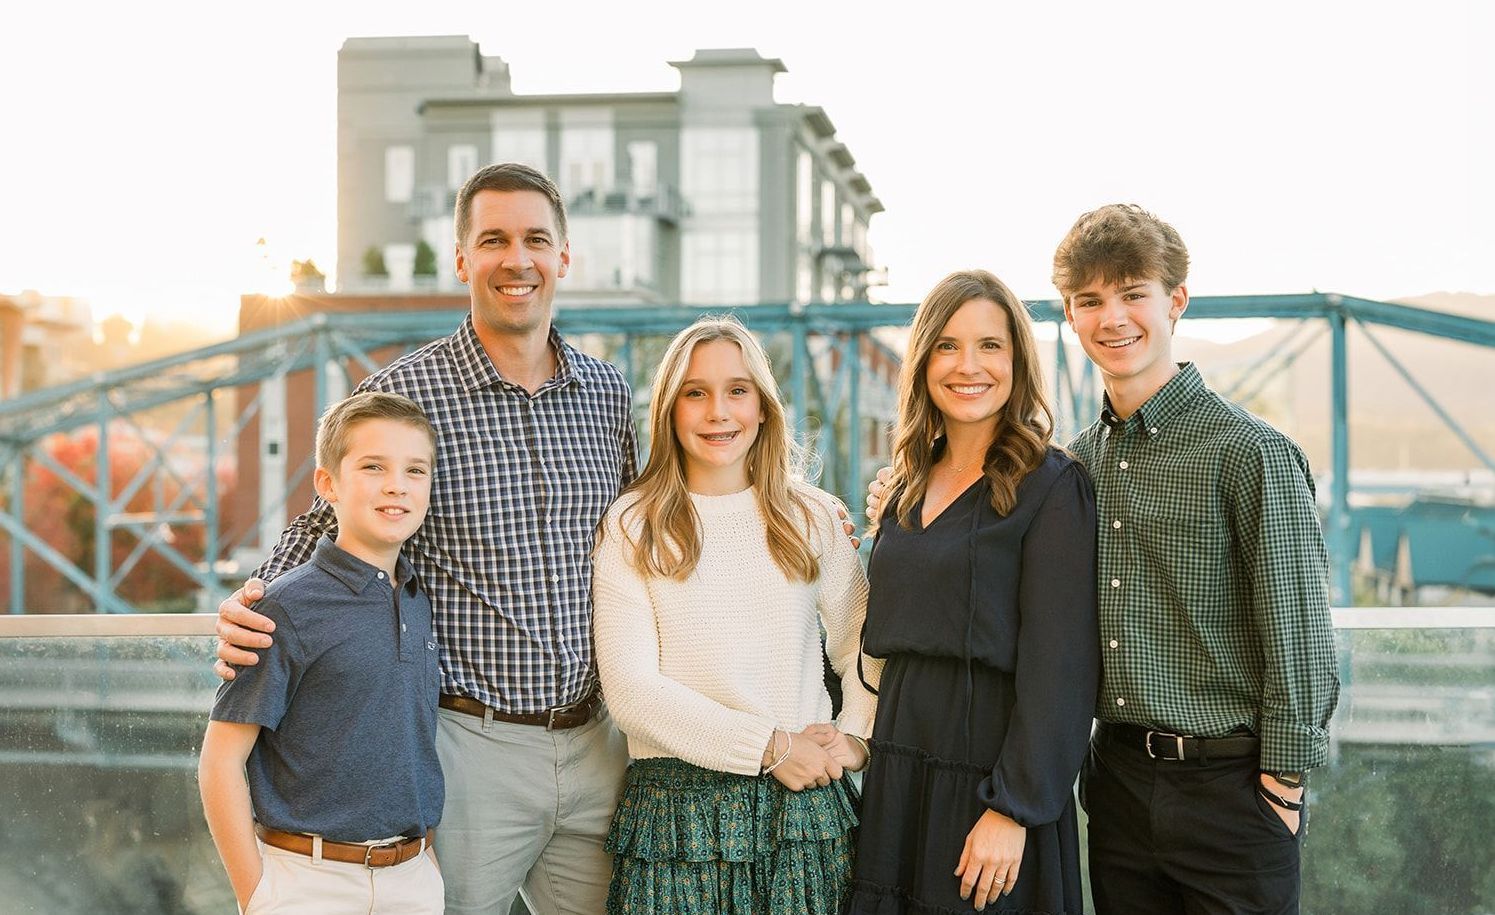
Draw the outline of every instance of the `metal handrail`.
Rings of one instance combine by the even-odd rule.
[[[210,636],[215,634],[216,612],[175,614],[62,614],[0,615],[0,638],[89,638],[112,637]],[[1495,607],[1352,607],[1332,609],[1335,630],[1418,629],[1495,629]]]

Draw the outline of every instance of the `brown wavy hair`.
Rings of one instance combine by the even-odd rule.
[[[764,419],[747,456],[747,474],[767,530],[768,551],[789,581],[814,582],[819,574],[818,560],[810,541],[811,507],[796,488],[803,462],[800,449],[793,438],[766,352],[753,334],[732,316],[702,318],[678,334],[671,342],[656,373],[652,388],[649,415],[651,445],[648,460],[640,475],[626,491],[638,498],[621,513],[621,526],[632,553],[632,565],[643,574],[681,580],[689,576],[699,561],[702,546],[700,523],[686,485],[683,448],[678,441],[672,414],[696,346],[723,339],[740,347],[748,374],[758,390]]]
[[[909,529],[913,507],[923,499],[936,457],[935,443],[944,433],[943,417],[930,395],[925,373],[934,347],[949,320],[965,304],[973,300],[989,300],[1005,311],[1011,328],[1013,369],[1010,393],[985,456],[983,470],[991,490],[991,505],[1002,516],[1014,508],[1018,483],[1044,461],[1053,436],[1054,418],[1047,398],[1028,309],[998,277],[982,269],[951,273],[933,288],[920,305],[914,317],[907,353],[902,366],[898,387],[899,408],[893,448],[893,474],[885,490],[890,494],[883,515],[892,510],[902,528]]]

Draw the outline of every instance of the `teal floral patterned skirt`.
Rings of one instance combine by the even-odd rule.
[[[611,825],[606,848],[614,857],[614,871],[607,901],[607,915],[839,915],[848,895],[860,795],[846,777],[826,787],[792,793],[772,777],[752,777],[706,770],[672,758],[635,760],[628,768],[624,791]]]

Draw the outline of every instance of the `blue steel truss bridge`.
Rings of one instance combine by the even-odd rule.
[[[287,504],[311,475],[311,456],[291,454],[285,443],[310,429],[287,429],[287,398],[303,400],[292,414],[314,417],[361,377],[401,352],[453,331],[463,311],[320,313],[203,348],[24,395],[0,404],[0,566],[8,574],[0,587],[11,613],[55,610],[26,583],[28,562],[68,581],[87,610],[124,614],[141,609],[127,595],[147,556],[212,601],[247,571],[235,558],[262,554],[299,504]],[[1469,501],[1415,514],[1364,507],[1351,484],[1347,334],[1361,333],[1470,452],[1471,464],[1495,474],[1495,461],[1376,336],[1385,327],[1486,348],[1495,347],[1495,322],[1333,294],[1195,297],[1185,320],[1269,318],[1292,322],[1297,329],[1221,392],[1240,401],[1289,366],[1326,333],[1330,341],[1331,458],[1323,502],[1335,607],[1350,606],[1354,571],[1415,559],[1415,583],[1439,583],[1495,594],[1495,506]],[[754,305],[727,309],[768,340],[797,429],[819,456],[820,484],[859,509],[866,481],[882,459],[877,445],[893,403],[891,373],[899,355],[881,340],[883,330],[908,325],[915,305]],[[684,306],[562,309],[555,320],[563,335],[618,365],[634,386],[636,415],[642,422],[650,376],[664,340],[707,310]],[[1097,415],[1100,387],[1092,368],[1061,345],[1053,346],[1051,393],[1058,409],[1061,440]],[[226,513],[220,468],[244,457],[240,439],[257,442],[258,510]],[[40,505],[36,481],[44,477],[67,492],[71,549],[35,524]],[[49,447],[55,436],[81,434],[94,431],[97,449],[85,464],[68,466]],[[1036,322],[1055,326],[1060,342],[1067,336],[1060,302],[1028,302]],[[110,453],[123,432],[146,455],[120,472]],[[1495,383],[1495,359],[1486,382]]]

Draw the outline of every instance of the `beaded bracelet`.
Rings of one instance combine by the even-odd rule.
[[[761,770],[760,775],[765,776],[769,775],[776,768],[786,760],[790,754],[792,747],[792,734],[785,729],[786,741],[786,747],[782,754],[772,761],[772,763]],[[778,733],[780,729],[774,729],[774,734]]]

